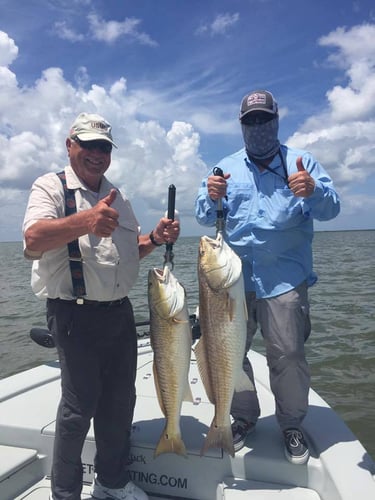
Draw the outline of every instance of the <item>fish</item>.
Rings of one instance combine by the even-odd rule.
[[[164,266],[164,269],[152,268],[148,274],[148,298],[150,314],[150,331],[151,345],[154,353],[153,368],[155,387],[160,407],[166,419],[165,425],[154,453],[154,457],[164,453],[173,453],[187,457],[186,446],[181,436],[180,423],[180,416],[183,401],[194,402],[188,377],[190,364],[192,344],[192,336],[185,289],[176,278],[168,266]]]
[[[197,361],[199,372],[209,400],[215,407],[215,414],[201,450],[201,456],[205,454],[209,448],[221,448],[234,458],[233,438],[231,429],[230,410],[234,391],[255,390],[253,385],[243,370],[243,359],[245,354],[247,318],[248,320],[241,260],[225,241],[220,231],[215,239],[205,236],[201,237],[199,246],[198,269],[199,295],[199,319],[201,336],[194,349]]]

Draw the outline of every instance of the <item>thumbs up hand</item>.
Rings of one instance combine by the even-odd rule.
[[[118,192],[114,189],[111,189],[110,193],[104,198],[100,201],[103,202],[108,206],[110,207],[114,201],[116,197],[117,193]]]
[[[296,197],[306,197],[310,196],[313,192],[315,187],[315,181],[305,169],[302,161],[302,157],[298,157],[296,161],[297,171],[296,173],[292,174],[288,177],[288,183],[290,188]]]
[[[117,195],[117,191],[115,189],[111,189],[110,193],[105,197],[98,201],[98,202],[93,208],[88,210],[89,216],[88,224],[89,228],[89,232],[94,234],[99,237],[109,237],[118,225],[118,220],[119,214],[117,210],[111,207]]]

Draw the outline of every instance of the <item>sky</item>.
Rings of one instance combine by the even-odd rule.
[[[0,0],[0,241],[18,241],[22,239],[22,223],[30,187],[38,176],[50,171],[59,171],[68,163],[65,142],[71,124],[81,111],[99,113],[111,123],[118,149],[114,150],[108,176],[130,199],[143,232],[151,230],[167,208],[168,188],[172,183],[176,188],[176,207],[180,214],[182,236],[204,235],[207,229],[198,225],[194,216],[194,203],[201,180],[219,160],[243,147],[238,115],[242,97],[251,90],[262,88],[272,91],[280,106],[280,142],[310,151],[328,171],[341,198],[341,213],[335,220],[315,224],[316,230],[374,229],[375,185],[375,3],[370,0],[71,0]]]

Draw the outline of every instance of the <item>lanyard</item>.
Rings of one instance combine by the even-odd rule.
[[[288,187],[289,187],[288,182],[288,174],[286,165],[285,160],[279,148],[278,152],[284,172],[284,176],[275,170],[277,169],[273,169],[268,165],[257,159],[256,159],[247,153],[249,157],[254,164],[258,165],[268,171],[282,178],[285,182]],[[248,167],[249,163],[246,157],[245,160]]]

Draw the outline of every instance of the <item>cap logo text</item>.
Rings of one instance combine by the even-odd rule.
[[[105,124],[101,122],[91,122],[91,127],[96,129],[100,129],[107,130],[108,128],[109,127]]]
[[[247,102],[247,106],[256,105],[265,105],[266,103],[266,95],[264,94],[259,93],[255,93],[248,96]]]

